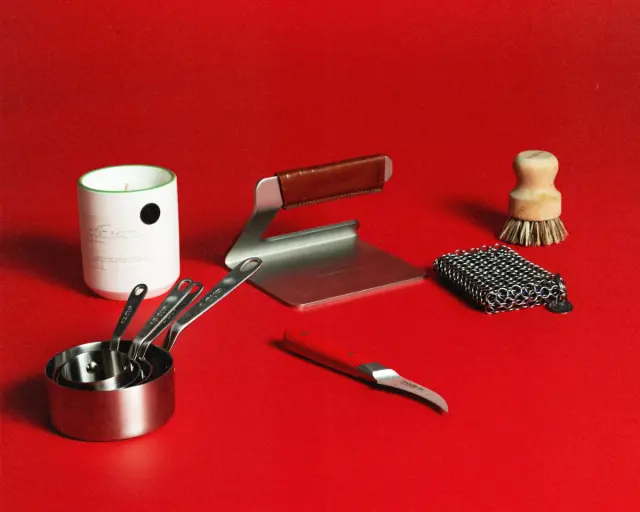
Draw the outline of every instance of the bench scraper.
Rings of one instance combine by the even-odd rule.
[[[277,344],[285,349],[325,366],[359,379],[400,390],[421,398],[434,405],[444,412],[448,412],[448,406],[445,400],[437,393],[416,383],[402,377],[395,371],[370,360],[341,347],[336,346],[305,331],[287,330],[284,334],[283,340]]]

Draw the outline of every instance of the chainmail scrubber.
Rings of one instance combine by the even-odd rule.
[[[559,274],[554,274],[527,260],[507,246],[497,244],[466,250],[460,250],[441,256],[434,261],[434,269],[443,279],[469,298],[487,313],[497,313],[545,305],[550,311],[558,313],[567,313],[572,310],[572,304],[568,301],[566,288],[563,280]]]

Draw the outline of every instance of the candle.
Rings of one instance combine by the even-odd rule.
[[[143,283],[149,287],[148,298],[163,294],[177,281],[180,272],[177,179],[175,173],[163,168],[144,165],[122,165],[94,170],[83,175],[78,181],[78,202],[84,279],[87,286],[100,296],[115,300],[126,300],[130,291],[136,284]]]

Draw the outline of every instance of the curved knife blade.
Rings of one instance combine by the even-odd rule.
[[[283,340],[280,344],[283,348],[328,367],[357,378],[400,390],[426,400],[443,411],[448,413],[448,405],[442,396],[435,392],[403,377],[393,370],[375,362],[369,362],[361,356],[344,348],[338,347],[326,340],[318,338],[305,331],[287,330],[284,334]]]
[[[368,363],[357,367],[361,370],[371,374],[378,384],[394,388],[415,395],[432,403],[445,412],[448,412],[448,405],[442,396],[435,392],[403,377],[393,370],[385,367],[378,363]]]

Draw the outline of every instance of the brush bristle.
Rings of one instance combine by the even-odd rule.
[[[568,233],[560,218],[544,221],[527,221],[511,217],[506,222],[499,236],[500,239],[508,243],[526,246],[545,246],[561,242],[566,239]]]

